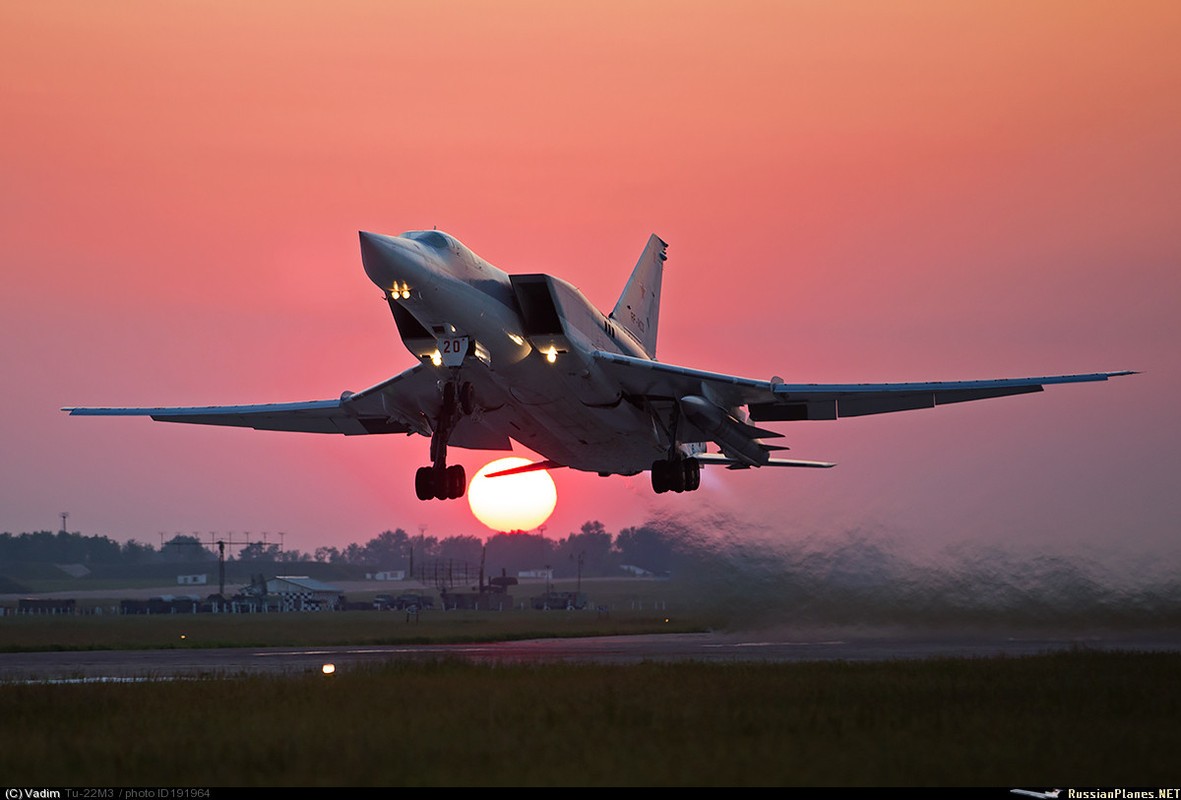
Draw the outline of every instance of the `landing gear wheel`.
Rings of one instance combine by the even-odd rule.
[[[463,497],[466,487],[466,474],[463,465],[453,465],[444,472],[445,496],[439,499],[457,499]]]
[[[435,497],[435,470],[431,467],[421,467],[416,471],[415,480],[415,488],[416,494],[419,500],[428,500]]]
[[[651,470],[653,490],[657,493],[695,491],[700,487],[700,463],[695,459],[659,460],[653,463]]]
[[[658,460],[653,463],[651,470],[651,479],[654,492],[658,494],[664,493],[670,490],[670,462],[666,460]]]
[[[677,459],[668,462],[668,470],[669,490],[678,493],[684,492],[686,488],[686,471],[684,467],[684,461]]]

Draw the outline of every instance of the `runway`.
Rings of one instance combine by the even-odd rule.
[[[406,645],[367,647],[178,649],[10,653],[0,654],[0,682],[127,681],[196,678],[222,678],[252,674],[295,674],[321,671],[324,664],[333,664],[337,673],[391,661],[457,658],[484,663],[588,663],[621,665],[654,662],[692,661],[714,663],[741,662],[872,661],[942,657],[973,658],[1026,656],[1077,649],[1181,652],[1181,632],[1115,633],[1040,635],[897,633],[874,634],[829,632],[807,635],[765,632],[742,634],[705,633],[574,638],[444,645]]]

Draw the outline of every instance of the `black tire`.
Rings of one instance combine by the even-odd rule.
[[[435,494],[435,490],[434,471],[432,467],[422,467],[417,470],[415,477],[415,488],[416,494],[419,500],[428,500],[434,498]]]
[[[700,475],[701,465],[696,459],[690,458],[683,461],[683,467],[685,475],[685,491],[696,491],[700,486]]]
[[[670,490],[669,471],[669,462],[665,460],[658,460],[653,463],[651,470],[651,479],[654,492],[658,494],[664,493]]]
[[[466,473],[463,465],[455,465],[447,468],[445,475],[446,493],[448,499],[457,499],[463,497],[466,489]]]
[[[669,466],[669,489],[677,493],[683,493],[686,489],[687,475],[687,471],[683,460],[677,460],[668,462]]]

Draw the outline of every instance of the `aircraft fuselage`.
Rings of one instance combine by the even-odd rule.
[[[548,275],[509,275],[476,255],[452,237],[437,231],[418,231],[394,237],[362,233],[362,256],[367,275],[387,296],[405,346],[417,358],[438,368],[440,381],[457,380],[472,383],[479,414],[491,415],[518,442],[556,463],[587,471],[632,474],[649,468],[654,460],[668,455],[670,444],[649,409],[624,397],[618,383],[611,380],[591,354],[597,350],[646,359],[645,351],[629,332],[593,306],[575,286]]]

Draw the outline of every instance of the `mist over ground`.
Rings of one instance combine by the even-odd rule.
[[[660,517],[644,525],[671,543],[672,576],[695,587],[702,599],[727,610],[732,627],[762,627],[780,625],[891,628],[1107,630],[1174,629],[1181,625],[1181,575],[1177,559],[1153,554],[1084,552],[1064,553],[1043,549],[958,542],[927,552],[884,529],[856,529],[830,534],[812,534],[788,540],[721,515]]]

